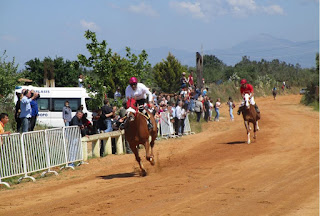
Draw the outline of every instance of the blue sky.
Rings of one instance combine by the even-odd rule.
[[[262,33],[271,35],[275,37],[295,41],[319,40],[319,0],[185,0],[181,1],[175,0],[150,0],[146,1],[132,0],[96,0],[92,1],[76,0],[56,0],[52,1],[36,0],[2,0],[0,4],[0,52],[7,50],[8,61],[14,57],[22,69],[25,62],[36,57],[43,59],[46,55],[53,58],[62,56],[64,59],[75,60],[78,53],[86,53],[84,31],[88,29],[96,32],[99,41],[106,40],[112,50],[117,51],[121,50],[128,46],[134,49],[143,49],[163,47],[193,51],[199,51],[202,44],[205,50],[209,50],[230,48],[240,42]]]

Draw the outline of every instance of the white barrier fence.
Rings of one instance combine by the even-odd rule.
[[[161,113],[160,114],[160,136],[163,138],[174,138],[179,137],[175,135],[175,131],[173,122],[171,122],[170,115],[168,112],[163,112]],[[194,132],[191,132],[191,129],[189,119],[187,114],[184,123],[185,124],[183,134],[194,134]]]
[[[79,161],[83,161],[83,155],[81,145],[81,134],[78,126],[72,126],[68,127],[44,130],[23,133],[22,135],[18,134],[0,135],[0,183],[10,187],[10,186],[7,182],[3,182],[2,179],[24,175],[23,177],[19,178],[18,182],[25,178],[29,178],[35,181],[35,180],[31,175],[27,175],[36,172],[43,171],[42,176],[49,172],[51,172],[58,175],[58,173],[50,169],[54,167],[63,166],[73,168],[72,166],[68,166],[68,164]]]
[[[71,126],[69,127],[57,128],[24,133],[22,134],[17,133],[8,135],[0,135],[0,183],[10,188],[10,184],[1,180],[23,175],[18,181],[19,182],[25,178],[29,178],[34,181],[36,180],[29,174],[42,171],[41,177],[50,172],[59,175],[56,171],[51,170],[52,168],[62,166],[74,169],[70,164],[76,162],[87,160],[89,156],[100,156],[100,146],[101,142],[105,142],[103,150],[104,154],[112,154],[112,147],[111,138],[115,138],[116,143],[116,154],[125,154],[124,131],[116,131],[94,135],[87,137],[81,137],[79,126]],[[159,129],[158,136],[163,138],[176,137],[173,124],[170,120],[170,114],[164,111],[160,116]],[[185,125],[184,134],[192,134],[188,117],[188,115],[185,120]],[[91,142],[92,146],[91,152],[88,153],[88,142]]]

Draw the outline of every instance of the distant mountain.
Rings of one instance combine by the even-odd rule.
[[[315,41],[311,41],[295,42],[283,39],[276,38],[267,34],[260,34],[260,35],[253,37],[234,46],[228,49],[207,50],[203,51],[205,55],[215,55],[226,64],[232,66],[241,61],[243,56],[248,56],[250,60],[260,61],[262,59],[269,61],[276,59],[295,65],[298,63],[302,68],[310,68],[316,66],[315,59],[316,53],[319,52],[319,40]],[[164,47],[157,48],[145,49],[149,56],[148,57],[149,62],[153,65],[160,62],[167,57],[169,52],[170,52],[180,61],[182,65],[195,66],[196,62],[195,52]],[[125,50],[119,52],[120,56],[125,56]],[[132,50],[133,53],[138,54],[142,51]]]

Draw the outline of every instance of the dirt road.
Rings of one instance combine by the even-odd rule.
[[[212,122],[205,124],[203,132],[178,139],[158,142],[155,148],[157,164],[153,167],[144,160],[144,164],[150,174],[146,177],[139,177],[135,172],[137,165],[133,155],[112,155],[102,158],[89,160],[90,164],[81,166],[75,171],[62,171],[60,175],[41,179],[34,183],[28,182],[13,186],[13,189],[0,191],[0,215],[154,215],[225,215],[229,216],[258,215],[319,215],[319,113],[299,104],[301,96],[279,96],[275,102],[271,97],[256,99],[262,114],[257,140],[250,145],[246,144],[246,134],[242,118],[236,115],[234,123],[229,121],[226,104],[220,112],[225,116],[218,122]],[[143,149],[140,154],[144,155]]]

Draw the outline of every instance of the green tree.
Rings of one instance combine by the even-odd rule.
[[[33,85],[38,86],[42,86],[44,82],[44,70],[43,63],[39,58],[35,58],[32,60],[30,60],[25,63],[26,68],[25,69],[22,74],[23,77],[26,78],[30,79],[33,81]]]
[[[130,48],[126,47],[126,56],[124,59],[116,53],[114,55],[110,47],[107,51],[107,44],[105,40],[100,43],[96,38],[96,34],[88,29],[84,35],[87,40],[91,41],[85,45],[90,54],[88,58],[82,54],[78,54],[78,61],[73,65],[77,65],[79,64],[92,70],[85,78],[85,86],[89,92],[94,93],[90,96],[95,99],[95,106],[102,106],[104,95],[109,93],[110,95],[115,91],[117,86],[120,86],[123,91],[128,83],[129,77],[136,76],[138,79],[143,80],[146,72],[151,65],[147,62],[147,53],[143,50],[139,56],[132,54]]]
[[[6,52],[5,50],[2,56],[0,56],[0,96],[3,97],[7,97],[11,92],[12,94],[14,90],[16,85],[18,84],[18,80],[19,76],[17,73],[17,71],[18,65],[15,65],[15,59],[13,58],[14,59],[10,62],[8,62],[6,61],[7,55],[6,57]]]
[[[156,83],[161,89],[163,91],[167,93],[177,92],[180,88],[181,84],[180,83],[180,79],[182,75],[183,71],[184,72],[188,70],[183,66],[181,64],[171,53],[169,53],[166,59],[161,62],[156,64],[153,69],[154,75],[154,80]]]
[[[208,83],[213,82],[217,82],[215,81],[221,80],[225,77],[224,72],[226,65],[219,59],[215,56],[213,55],[204,55],[203,60],[203,76]]]
[[[78,87],[78,75],[86,73],[85,69],[78,67],[73,67],[72,62],[68,60],[64,61],[63,57],[56,57],[53,61],[51,57],[46,57],[41,61],[38,57],[25,63],[26,67],[25,71],[22,74],[24,77],[33,80],[33,85],[38,86],[44,86],[44,78],[45,76],[49,79],[55,78],[55,87]],[[51,72],[52,72],[53,77],[50,76]]]

